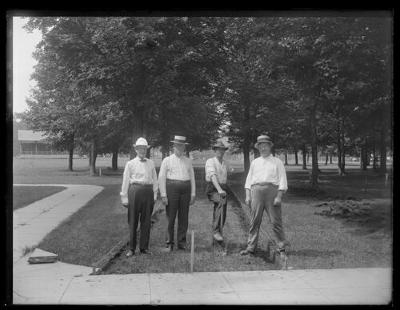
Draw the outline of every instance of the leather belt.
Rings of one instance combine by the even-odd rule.
[[[130,183],[130,185],[139,186],[152,187],[153,185],[154,184],[145,183],[134,182]]]
[[[276,185],[270,182],[259,182],[261,183],[256,183],[251,186],[272,186],[270,185],[275,186],[279,186],[277,185]]]
[[[166,179],[166,182],[171,183],[175,183],[179,184],[186,183],[190,182],[190,180],[178,180],[170,179]]]

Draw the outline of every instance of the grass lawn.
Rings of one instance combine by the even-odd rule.
[[[392,219],[391,184],[384,186],[384,178],[370,170],[366,173],[360,173],[358,169],[348,169],[348,174],[343,177],[338,176],[333,166],[329,168],[321,167],[320,187],[319,191],[311,191],[308,186],[309,171],[302,171],[301,167],[287,166],[289,190],[284,197],[283,208],[283,219],[288,239],[291,243],[289,265],[297,269],[310,268],[371,267],[391,267],[392,239],[391,219]],[[104,255],[119,241],[128,236],[126,210],[120,204],[119,194],[122,175],[105,175],[101,177],[88,177],[87,160],[75,160],[76,171],[71,172],[66,169],[66,160],[21,160],[14,164],[14,183],[62,183],[103,185],[105,189],[95,197],[85,206],[49,234],[38,247],[58,254],[61,261],[90,266]],[[273,265],[265,259],[264,252],[267,240],[259,239],[260,253],[254,257],[246,258],[238,256],[239,249],[245,247],[247,235],[247,222],[239,219],[244,215],[238,210],[229,205],[225,236],[228,240],[228,256],[222,256],[220,251],[213,251],[211,244],[211,231],[212,207],[203,195],[189,211],[189,231],[195,229],[195,247],[196,253],[195,270],[200,271],[273,269]],[[106,273],[154,272],[177,272],[189,270],[190,251],[182,252],[164,253],[160,251],[164,244],[166,228],[165,213],[161,213],[151,232],[150,250],[153,256],[139,255],[133,258],[118,257],[107,269]],[[314,206],[319,202],[349,197],[371,201],[372,212],[365,218],[336,218],[318,215],[319,208]],[[233,189],[243,198],[244,191],[243,187],[244,179],[243,173],[237,172],[230,177]],[[204,169],[199,167],[196,172],[198,196],[204,193],[204,187],[199,181],[203,179]],[[99,166],[106,168],[111,165],[110,161],[99,161]],[[263,223],[265,228],[270,229],[265,215]]]
[[[357,267],[386,267],[392,265],[392,215],[391,186],[384,186],[384,177],[378,175],[371,171],[367,174],[351,169],[346,176],[339,177],[334,171],[323,171],[320,177],[321,182],[318,191],[310,190],[308,183],[309,177],[308,172],[300,171],[288,171],[288,179],[289,189],[283,200],[283,221],[286,232],[287,238],[291,243],[289,265],[295,268],[334,268]],[[335,218],[318,215],[320,210],[314,205],[323,201],[351,198],[364,200],[371,203],[371,212],[364,216],[352,216],[344,218]],[[232,176],[232,187],[244,200],[244,190],[243,186],[245,177],[242,172]],[[266,214],[264,215],[263,226],[271,232]],[[367,176],[367,184],[363,183]]]
[[[235,209],[231,203],[228,204],[227,217],[227,221],[224,230],[224,235],[227,242],[227,246],[228,256],[223,256],[223,248],[219,245],[212,246],[212,205],[203,196],[202,199],[197,201],[194,205],[190,207],[189,216],[189,227],[187,237],[187,251],[174,251],[171,253],[166,253],[162,251],[165,247],[165,238],[167,223],[165,212],[159,213],[159,221],[153,225],[151,233],[150,244],[150,250],[153,255],[142,255],[138,254],[133,257],[128,258],[124,255],[127,249],[118,256],[104,273],[106,274],[123,273],[144,273],[149,272],[153,273],[178,272],[188,272],[190,269],[190,250],[191,230],[195,230],[195,250],[194,271],[226,271],[257,270],[272,269],[273,265],[267,261],[265,255],[261,252],[256,257],[241,257],[238,252],[246,246],[246,233],[247,229],[240,220]]]
[[[67,188],[66,187],[58,186],[13,186],[13,211],[26,206],[34,202],[42,199],[48,196],[52,195]]]
[[[63,222],[43,239],[38,246],[41,249],[55,253],[59,255],[59,259],[64,262],[90,266],[105,254],[128,233],[126,221],[126,209],[121,206],[119,194],[120,185],[108,185],[85,206],[79,210]]]

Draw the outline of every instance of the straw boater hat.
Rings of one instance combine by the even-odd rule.
[[[273,143],[269,136],[265,135],[261,135],[257,137],[257,142],[255,143],[255,147],[258,148],[259,144],[262,143],[267,143],[271,145],[269,146],[273,146]]]
[[[212,144],[212,149],[220,148],[226,150],[229,148],[223,143],[224,142],[220,140],[218,141],[213,146]]]
[[[186,142],[186,137],[182,136],[174,136],[174,140],[170,141],[171,142],[175,144],[186,144],[184,145],[190,144]]]
[[[139,137],[134,145],[134,147],[141,146],[146,146],[147,148],[151,147],[149,146],[147,140],[144,138],[140,137],[140,139]]]

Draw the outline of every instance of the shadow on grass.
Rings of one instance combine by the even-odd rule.
[[[378,233],[378,232],[389,235],[392,233],[392,227],[391,215],[390,210],[373,210],[371,213],[365,216],[347,218],[343,221],[346,227],[350,228],[350,233],[354,235],[368,235]]]

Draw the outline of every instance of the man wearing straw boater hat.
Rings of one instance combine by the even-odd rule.
[[[123,205],[128,208],[129,240],[129,250],[125,255],[129,257],[135,254],[136,244],[136,236],[139,218],[140,218],[140,234],[139,249],[142,254],[148,254],[149,241],[151,222],[151,216],[153,211],[154,203],[157,200],[158,186],[157,176],[154,163],[152,160],[145,158],[146,153],[149,146],[146,139],[142,138],[138,138],[134,146],[137,156],[133,159],[127,162],[124,170],[122,187],[120,195]]]
[[[208,159],[205,165],[205,178],[207,183],[206,189],[206,193],[210,201],[214,203],[213,216],[213,238],[219,242],[223,241],[222,231],[226,219],[227,203],[227,181],[228,163],[223,159],[225,152],[228,148],[220,139],[217,143],[212,146],[216,156]]]
[[[260,135],[257,139],[255,146],[260,151],[260,156],[252,161],[246,180],[245,186],[246,194],[246,204],[251,206],[251,217],[247,248],[239,253],[242,255],[254,254],[257,244],[264,208],[267,213],[272,223],[273,232],[277,242],[279,252],[284,252],[287,243],[282,225],[281,208],[281,201],[283,193],[287,191],[287,181],[285,167],[281,160],[271,154],[271,149],[273,144],[268,135]]]
[[[171,252],[174,246],[174,229],[175,219],[178,213],[177,246],[178,250],[185,250],[186,246],[186,235],[188,227],[188,223],[189,205],[193,204],[195,200],[195,182],[194,171],[191,159],[185,156],[186,137],[182,136],[175,136],[173,142],[173,154],[165,158],[162,162],[159,174],[159,184],[161,197],[163,202],[166,206],[166,213],[168,224],[166,243],[166,251]]]

